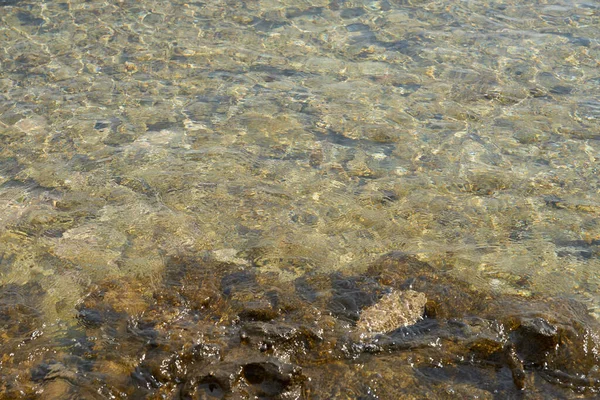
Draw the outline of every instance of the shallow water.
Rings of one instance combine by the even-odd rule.
[[[156,320],[169,321],[165,314],[186,310],[186,305],[149,305],[164,288],[180,288],[168,282],[173,257],[198,260],[199,269],[233,267],[251,274],[260,282],[246,291],[262,292],[265,280],[275,287],[296,286],[307,276],[360,275],[383,254],[399,250],[433,266],[439,275],[491,295],[574,300],[585,304],[592,315],[600,315],[600,201],[598,165],[600,154],[600,7],[593,1],[517,2],[461,1],[258,1],[240,2],[66,1],[37,2],[0,0],[0,377],[11,384],[2,388],[8,396],[41,396],[50,379],[35,379],[32,371],[16,379],[15,356],[31,371],[48,361],[80,356],[92,371],[112,368],[57,342],[90,340],[84,303],[100,287],[120,287],[126,300],[117,319],[137,318],[154,306]],[[76,377],[85,370],[79,363],[69,384],[73,392],[96,387]],[[110,361],[128,377],[140,360]],[[98,393],[102,397],[132,396],[121,389],[140,384],[134,380],[114,384],[123,394]],[[192,274],[190,286],[207,277]],[[219,281],[226,299],[229,286]]]

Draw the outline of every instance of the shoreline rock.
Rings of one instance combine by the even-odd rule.
[[[32,351],[33,340],[10,349],[15,356],[4,360],[0,374],[0,393],[14,399],[31,398],[41,391],[66,391],[63,395],[82,394],[120,398],[311,398],[360,397],[376,393],[379,398],[442,397],[454,392],[463,397],[495,398],[499,392],[508,397],[559,398],[595,395],[600,392],[599,325],[583,304],[568,299],[528,298],[479,292],[460,282],[438,273],[429,265],[401,252],[383,255],[361,275],[325,274],[313,273],[298,279],[293,286],[278,280],[277,276],[237,264],[185,257],[168,259],[162,283],[155,283],[151,297],[142,282],[106,280],[90,292],[78,307],[78,326],[54,338],[43,336],[45,350]],[[17,320],[27,317],[27,305],[19,306],[22,297],[11,295],[28,288],[0,287],[0,298],[9,303],[0,306],[0,314]],[[17,326],[0,324],[0,335],[11,335]],[[51,374],[57,367],[69,372],[68,376]],[[30,376],[22,375],[23,368],[30,368]],[[69,386],[58,384],[67,377]]]

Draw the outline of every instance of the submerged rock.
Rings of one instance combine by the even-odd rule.
[[[374,305],[362,310],[359,320],[356,327],[359,332],[378,333],[382,333],[387,332],[416,323],[423,318],[427,299],[424,294],[411,290],[405,291],[395,291],[385,295]]]
[[[14,398],[33,398],[41,389],[67,397],[75,393],[117,398],[374,398],[448,398],[452,392],[459,397],[497,398],[499,392],[503,397],[564,398],[596,396],[600,391],[599,326],[581,303],[567,299],[525,298],[479,292],[457,280],[436,272],[432,266],[404,253],[389,253],[374,263],[361,275],[325,274],[311,273],[297,280],[292,286],[257,268],[241,268],[239,263],[180,257],[168,259],[162,283],[155,282],[151,294],[142,283],[108,280],[91,291],[78,306],[78,327],[68,333],[59,346],[45,346],[53,351],[39,354],[29,362],[29,379],[22,374],[22,364],[6,363],[0,371],[1,382],[15,382],[2,388]],[[16,289],[6,286],[0,301],[8,311]],[[15,352],[15,360],[27,358],[27,346],[4,348]],[[4,332],[11,332],[13,326],[4,322]]]

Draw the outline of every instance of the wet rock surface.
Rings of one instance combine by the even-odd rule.
[[[373,306],[363,309],[356,327],[358,331],[373,333],[385,333],[403,327],[415,324],[421,320],[424,314],[427,300],[425,294],[409,290],[407,291],[395,291],[385,295]]]
[[[91,289],[78,306],[77,327],[66,332],[61,343],[48,343],[53,350],[28,354],[26,346],[3,346],[1,398],[147,398],[151,399],[274,398],[432,398],[591,398],[600,390],[598,325],[582,304],[569,300],[502,296],[475,291],[458,281],[436,273],[430,265],[404,253],[389,253],[371,265],[363,275],[311,274],[286,284],[257,268],[199,258],[169,258],[162,282],[151,288],[139,282],[109,280]],[[31,329],[18,318],[36,321],[27,312],[27,302],[36,301],[36,296],[24,297],[23,291],[40,295],[42,291],[11,285],[0,288],[0,332],[5,338],[15,329]]]

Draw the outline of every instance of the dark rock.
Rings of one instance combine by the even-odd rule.
[[[289,25],[289,21],[280,21],[264,19],[256,18],[252,26],[256,31],[261,32],[268,32],[279,28],[285,26]]]
[[[570,94],[572,93],[574,89],[572,87],[568,86],[560,85],[556,85],[549,90],[549,92],[553,94],[564,95]]]
[[[230,389],[229,385],[225,385],[216,378],[212,376],[207,376],[202,378],[199,382],[198,386],[198,390],[201,394],[205,394],[207,397],[212,398],[220,399],[224,398]]]
[[[148,369],[140,366],[139,365],[131,375],[131,377],[135,384],[141,386],[146,389],[150,390],[158,388],[162,385],[152,374]]]
[[[94,125],[94,129],[98,130],[102,130],[110,127],[111,126],[111,122],[109,121],[97,121]]]
[[[154,282],[153,296],[147,296],[147,285],[110,280],[93,289],[78,306],[79,327],[65,334],[65,338],[29,367],[31,386],[66,380],[73,389],[83,393],[105,393],[107,382],[125,398],[310,398],[321,399],[341,397],[418,398],[447,398],[450,388],[459,398],[518,398],[530,394],[544,398],[594,397],[600,390],[599,361],[593,349],[600,348],[599,327],[584,305],[573,300],[536,297],[525,298],[477,291],[410,255],[398,252],[384,255],[360,275],[310,273],[290,284],[268,274],[209,259],[178,257],[167,259],[163,283]],[[28,322],[28,310],[43,299],[43,290],[34,286],[7,285],[0,287],[0,334],[28,334],[40,321]],[[371,311],[392,309],[391,295],[412,290],[427,298],[424,315],[422,307],[408,326],[403,319],[380,317],[386,328],[363,335],[358,328]],[[11,371],[4,363],[0,378],[11,383],[22,370],[17,363]],[[16,359],[27,360],[30,348],[21,349],[15,340]],[[28,290],[35,294],[29,298],[23,294]]]
[[[86,308],[80,310],[77,316],[83,325],[87,327],[99,327],[104,323],[104,319],[100,311],[91,309],[84,309]]]
[[[538,367],[540,367],[539,362],[546,359],[546,355],[559,343],[558,329],[543,318],[528,318],[520,321],[520,326],[511,333],[511,341],[515,344],[516,350],[519,356],[526,364]]]
[[[40,381],[44,379],[51,369],[51,368],[50,364],[43,362],[31,369],[31,379],[35,381]]]
[[[44,291],[38,283],[27,283],[23,285],[10,284],[0,285],[0,336],[6,340],[6,338],[12,337],[19,341],[23,340],[23,335],[29,335],[32,331],[41,327],[40,314],[38,310],[44,295]]]
[[[361,7],[357,7],[355,8],[349,8],[343,9],[340,13],[340,17],[344,19],[356,18],[361,16],[365,14],[367,12]]]
[[[267,397],[272,398],[281,394],[294,384],[300,383],[303,379],[301,373],[301,369],[290,364],[282,363],[278,361],[268,361],[266,362],[255,362],[247,364],[242,367],[242,376],[249,384],[254,395],[260,397]]]
[[[310,284],[307,280],[305,276],[297,278],[294,282],[295,292],[304,300],[310,302],[314,302],[317,298],[318,295],[316,290]]]
[[[23,25],[30,26],[40,26],[44,24],[44,19],[42,18],[35,17],[35,16],[28,12],[19,12],[15,14],[19,20]]]
[[[355,24],[350,24],[346,26],[346,29],[350,32],[356,32],[369,31],[370,29],[368,25],[360,23],[353,23]]]
[[[551,195],[549,196],[544,197],[544,200],[547,206],[558,209],[562,209],[566,208],[565,201],[557,196]]]
[[[287,9],[285,14],[286,18],[296,18],[305,16],[308,17],[312,17],[316,16],[321,15],[323,11],[323,7],[310,7],[306,9],[302,10],[296,7],[292,7]]]
[[[221,281],[221,286],[223,294],[227,296],[231,296],[234,291],[239,291],[244,290],[251,289],[256,287],[256,279],[254,274],[248,271],[237,271],[223,277]]]
[[[509,368],[510,368],[515,386],[520,390],[524,390],[526,387],[526,382],[527,378],[522,360],[519,357],[513,345],[510,345],[505,348],[506,361]]]
[[[570,39],[570,43],[575,45],[578,46],[589,47],[592,42],[589,38],[579,37],[574,37]]]
[[[281,322],[277,324],[260,322],[243,323],[240,333],[241,341],[253,348],[258,349],[262,352],[296,354],[300,354],[310,350],[316,348],[323,339],[316,330],[315,327],[304,325],[288,325]]]
[[[147,131],[159,131],[167,129],[172,129],[177,127],[179,125],[175,122],[167,121],[159,121],[159,122],[147,124]]]
[[[379,285],[373,280],[361,277],[347,277],[340,274],[334,274],[331,279],[332,295],[328,307],[332,314],[339,318],[349,321],[358,321],[362,309],[373,305],[384,293],[384,288]]]
[[[0,0],[0,7],[5,6],[13,6],[18,4],[22,2],[22,0]]]
[[[264,299],[259,300],[251,301],[243,303],[242,310],[238,314],[241,318],[246,320],[263,321],[268,321],[273,319],[278,316],[278,310],[274,308],[272,304],[268,301]]]
[[[224,376],[216,376],[212,373],[198,378],[193,378],[185,382],[181,391],[181,399],[224,399],[231,391],[231,380]]]
[[[394,191],[390,190],[382,190],[381,193],[383,197],[382,196],[382,201],[384,204],[387,203],[391,203],[399,200],[399,197]]]

